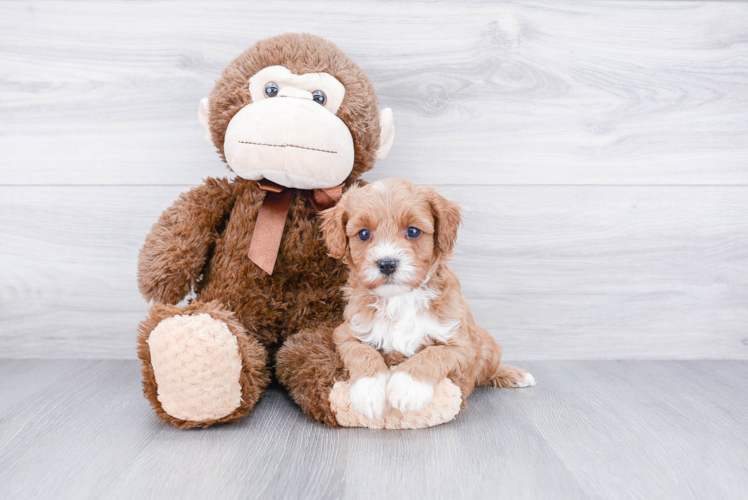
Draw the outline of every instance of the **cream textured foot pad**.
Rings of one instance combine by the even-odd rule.
[[[379,419],[372,420],[365,416],[358,413],[351,407],[349,398],[350,386],[349,381],[335,383],[329,397],[332,412],[335,414],[338,424],[344,427],[366,427],[374,429],[417,429],[435,426],[453,420],[459,412],[462,402],[460,389],[449,379],[443,379],[436,387],[432,401],[426,407],[419,411],[402,413],[398,410],[393,408]]]
[[[158,389],[158,399],[164,411],[173,417],[188,421],[203,421],[219,419],[233,412],[241,404],[241,387],[239,382],[242,367],[237,340],[224,322],[213,318],[208,313],[193,315],[177,315],[161,321],[152,332],[148,340],[151,356],[151,361]]]

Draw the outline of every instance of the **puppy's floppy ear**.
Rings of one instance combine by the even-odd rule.
[[[352,186],[341,198],[337,204],[333,207],[321,212],[322,222],[321,228],[326,245],[329,251],[329,255],[336,259],[341,259],[345,256],[348,245],[348,240],[345,230],[347,216],[346,209],[350,192],[358,188]]]
[[[457,238],[458,228],[461,222],[461,210],[458,204],[443,197],[431,186],[428,190],[429,199],[431,206],[435,224],[435,232],[434,236],[436,249],[441,254],[450,255],[453,249]]]

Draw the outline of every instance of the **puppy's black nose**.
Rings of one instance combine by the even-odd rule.
[[[397,268],[399,262],[395,259],[382,259],[377,262],[380,272],[387,276],[388,276],[395,272]]]

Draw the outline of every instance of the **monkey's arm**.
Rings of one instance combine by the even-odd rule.
[[[379,374],[388,374],[389,370],[381,354],[373,347],[360,341],[354,334],[346,322],[334,331],[334,341],[339,355],[350,374],[350,379],[352,383],[363,377],[373,377]]]
[[[208,178],[204,184],[180,195],[179,199],[164,212],[152,228],[139,254],[138,269],[138,282],[140,291],[146,299],[171,304],[175,304],[182,300],[197,284],[210,249],[218,235],[218,227],[231,210],[235,200],[231,185],[226,179],[214,179]]]

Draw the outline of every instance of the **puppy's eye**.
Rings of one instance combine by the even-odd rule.
[[[314,101],[322,105],[326,104],[326,95],[323,91],[319,90],[317,90],[311,93]]]
[[[421,234],[421,230],[417,228],[413,227],[409,227],[407,231],[407,237],[411,239],[415,239],[419,237]]]
[[[273,97],[277,96],[279,89],[278,85],[274,82],[269,82],[265,84],[264,92],[267,97]]]
[[[365,229],[362,229],[358,234],[358,238],[362,241],[366,241],[370,239],[370,234],[369,230]]]

